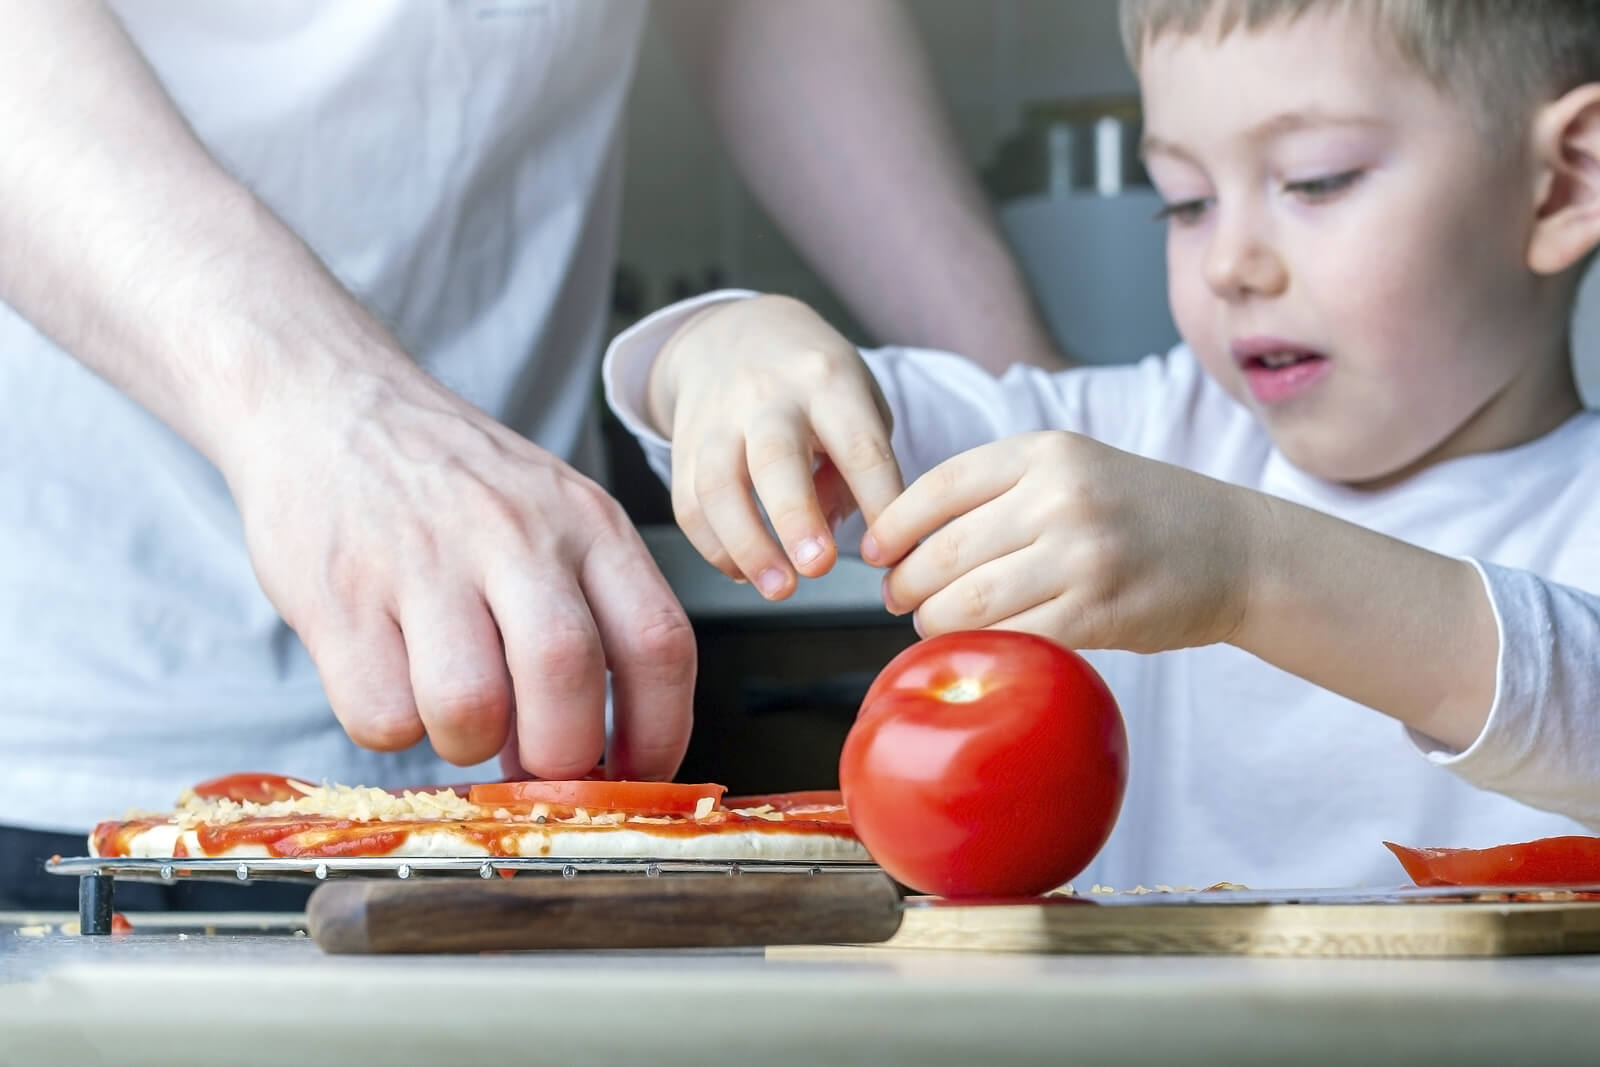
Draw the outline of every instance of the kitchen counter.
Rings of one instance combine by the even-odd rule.
[[[1589,1062],[1600,1039],[1600,956],[1464,960],[1381,960],[1053,956],[912,952],[869,948],[506,954],[475,957],[332,957],[296,931],[299,917],[132,917],[134,933],[110,938],[82,938],[59,929],[74,916],[0,915],[0,1064],[462,1063],[703,1065],[708,1063],[947,1064],[1294,1064],[1319,1062],[1492,1064]]]

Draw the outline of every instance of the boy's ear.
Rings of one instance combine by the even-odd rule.
[[[1600,82],[1577,87],[1543,108],[1534,123],[1535,148],[1538,156],[1538,182],[1535,201],[1535,224],[1529,239],[1527,258],[1530,269],[1543,274],[1558,274],[1579,262],[1600,243]]]

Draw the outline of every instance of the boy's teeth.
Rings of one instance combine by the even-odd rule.
[[[1289,365],[1298,361],[1302,358],[1298,353],[1288,352],[1279,352],[1260,356],[1260,360],[1267,368],[1276,368]]]

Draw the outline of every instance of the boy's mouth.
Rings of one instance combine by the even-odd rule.
[[[1322,358],[1313,354],[1290,351],[1281,351],[1260,356],[1250,357],[1246,362],[1246,367],[1260,367],[1271,370],[1275,370],[1311,359]]]
[[[1253,337],[1237,340],[1231,346],[1232,355],[1244,374],[1246,383],[1258,402],[1265,404],[1278,403],[1305,392],[1324,377],[1329,367],[1328,358],[1320,352],[1275,338]]]

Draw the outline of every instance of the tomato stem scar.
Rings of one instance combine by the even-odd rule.
[[[983,690],[979,680],[972,678],[962,678],[938,691],[938,695],[941,700],[948,703],[968,703],[978,700],[983,694]]]

